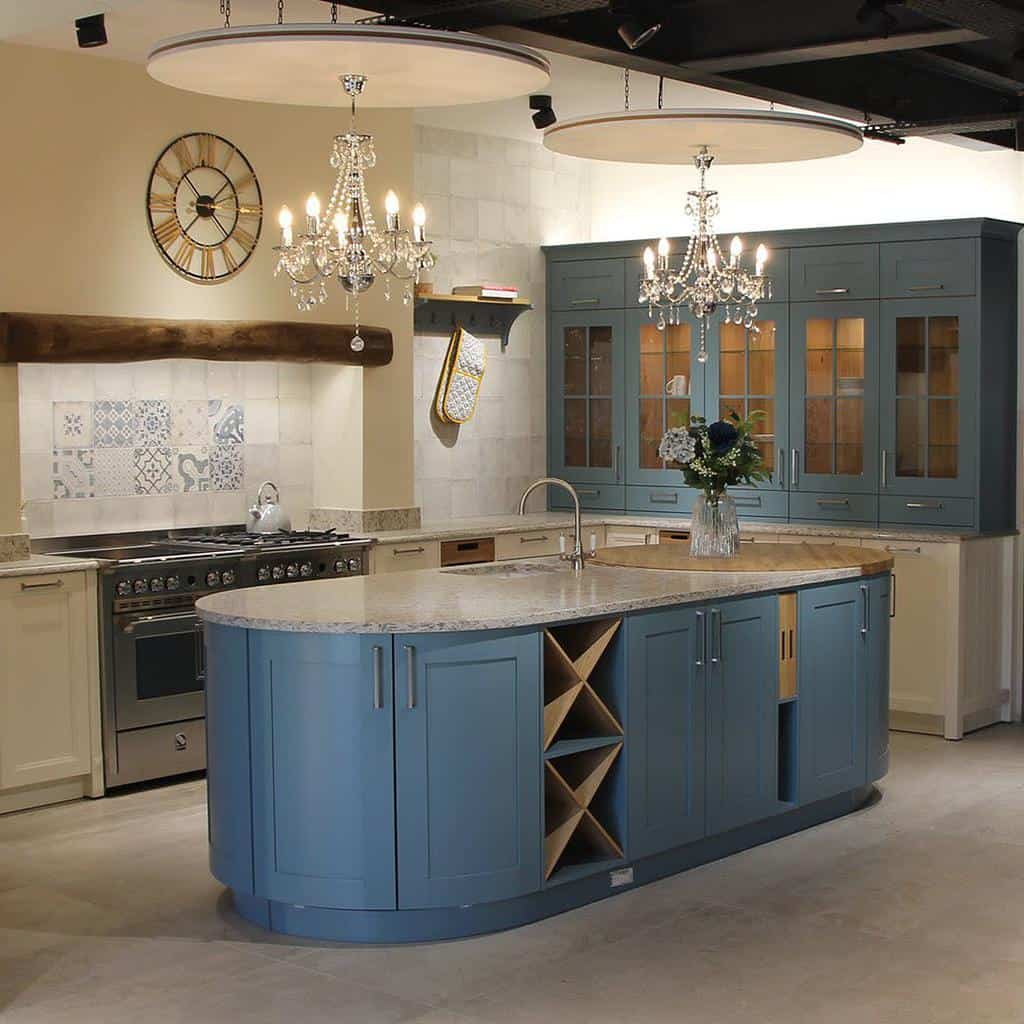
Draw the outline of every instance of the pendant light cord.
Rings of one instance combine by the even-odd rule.
[[[624,106],[626,111],[629,111],[630,107],[630,71],[628,67],[624,71]]]

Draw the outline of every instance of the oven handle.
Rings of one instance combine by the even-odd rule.
[[[204,629],[204,625],[201,620],[196,622],[194,626],[195,640],[195,655],[196,677],[197,681],[205,684],[206,676],[206,659]]]
[[[134,632],[137,626],[155,623],[181,621],[189,619],[195,619],[195,611],[188,611],[188,612],[169,615],[155,615],[136,618],[120,626],[121,631],[125,633],[130,633]]]

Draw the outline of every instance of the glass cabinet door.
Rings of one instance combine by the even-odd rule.
[[[550,460],[552,471],[572,481],[612,483],[621,481],[624,426],[623,397],[623,314],[618,311],[553,314],[550,325],[549,368],[550,384]]]
[[[626,390],[627,396],[626,467],[628,483],[682,486],[683,481],[678,467],[665,464],[657,455],[661,439],[668,427],[688,427],[691,415],[705,415],[705,366],[696,361],[698,339],[697,324],[688,317],[679,324],[660,329],[644,308],[630,311],[626,318]],[[709,348],[713,341],[713,328],[709,335]]]
[[[758,487],[782,490],[787,487],[788,461],[788,360],[789,318],[787,304],[761,304],[755,330],[745,329],[742,324],[721,323],[718,328],[718,343],[712,351],[708,365],[707,398],[707,418],[726,419],[734,412],[744,418],[757,410],[766,414],[756,425],[756,440],[766,465],[772,473],[772,480],[762,482]]]
[[[789,472],[790,490],[874,493],[878,482],[878,302],[854,302],[796,303],[792,308],[792,322],[790,433],[791,443]]]
[[[927,299],[884,302],[883,307],[882,379],[885,385],[882,412],[882,492],[898,495],[969,495],[974,493],[975,461],[964,454],[963,441],[971,433],[964,421],[971,413],[977,381],[977,324],[973,303],[959,300]]]

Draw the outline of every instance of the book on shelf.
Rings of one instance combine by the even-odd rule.
[[[470,296],[486,299],[494,299],[515,300],[520,296],[517,287],[507,285],[489,284],[481,284],[479,285],[471,285],[457,286],[452,289],[452,294]]]

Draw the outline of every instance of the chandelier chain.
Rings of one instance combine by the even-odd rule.
[[[278,23],[279,25],[283,24],[284,18],[284,0],[278,0],[277,6],[278,12]]]
[[[630,69],[626,68],[624,71],[624,105],[627,112],[630,108]]]
[[[331,3],[331,24],[337,24],[338,20],[338,3]]]
[[[230,28],[231,10],[231,0],[221,0],[220,5],[220,12],[224,17],[224,28]]]

